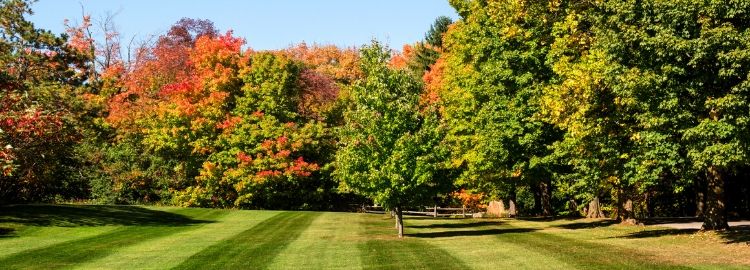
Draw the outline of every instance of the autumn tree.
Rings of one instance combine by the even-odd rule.
[[[341,48],[331,45],[322,45],[301,43],[281,51],[282,53],[304,65],[299,77],[301,85],[301,95],[298,109],[302,116],[319,120],[331,125],[340,125],[342,120],[341,112],[347,101],[347,87],[363,76],[359,66],[359,55],[357,50],[353,48]]]
[[[345,113],[345,124],[340,131],[340,149],[336,152],[335,175],[340,181],[343,189],[353,191],[368,197],[388,208],[395,210],[398,233],[399,237],[403,237],[403,208],[411,205],[428,202],[449,184],[438,180],[437,174],[444,157],[444,152],[437,147],[442,139],[435,110],[427,108],[420,111],[419,104],[419,97],[422,90],[421,83],[404,70],[393,70],[388,67],[389,53],[377,41],[361,50],[361,67],[365,77],[356,83],[351,90],[352,105]]]
[[[32,13],[29,1],[15,0],[0,0],[0,58],[0,143],[4,147],[0,151],[0,162],[2,170],[0,174],[0,201],[22,201],[49,200],[56,195],[65,195],[69,191],[83,188],[73,186],[78,184],[70,182],[69,171],[76,166],[76,161],[72,154],[73,146],[81,137],[77,128],[78,114],[80,102],[78,96],[84,93],[85,89],[81,87],[86,80],[87,66],[82,55],[67,45],[65,36],[57,36],[48,31],[37,28],[24,17]]]
[[[215,125],[222,121],[227,109],[225,103],[231,92],[239,92],[239,80],[237,74],[241,47],[245,40],[234,37],[229,33],[219,36],[210,21],[183,19],[177,23],[152,46],[137,49],[136,58],[127,65],[128,69],[106,70],[102,75],[102,93],[107,99],[106,125],[115,129],[114,135],[102,144],[104,152],[97,154],[101,160],[100,176],[96,177],[97,190],[111,190],[110,194],[101,195],[122,202],[169,200],[171,195],[169,190],[183,188],[189,180],[198,175],[202,163],[212,150],[212,144],[219,132]]]
[[[242,64],[239,73],[242,83],[241,91],[233,99],[235,105],[217,126],[222,131],[214,144],[216,149],[204,163],[195,185],[190,186],[175,197],[178,203],[184,205],[225,207],[260,208],[294,208],[304,204],[301,199],[311,202],[313,198],[306,182],[316,180],[310,176],[318,171],[319,165],[305,158],[309,155],[315,156],[320,150],[319,145],[326,131],[319,123],[304,121],[296,111],[301,94],[301,90],[299,78],[301,66],[296,62],[284,56],[270,53],[253,53]]]

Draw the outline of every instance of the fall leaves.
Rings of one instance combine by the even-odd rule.
[[[118,138],[134,138],[145,148],[144,154],[179,162],[187,174],[173,181],[174,203],[182,205],[216,206],[220,207],[252,205],[261,192],[273,192],[274,182],[295,182],[308,178],[320,169],[320,165],[314,160],[326,134],[321,114],[332,106],[338,95],[341,83],[356,79],[357,69],[349,68],[357,59],[356,53],[332,47],[307,47],[303,45],[284,51],[272,52],[255,52],[249,49],[243,51],[244,39],[233,36],[231,31],[219,35],[204,22],[183,20],[176,25],[151,48],[143,48],[142,59],[136,59],[132,68],[112,77],[111,87],[119,87],[109,99],[107,122],[117,129]],[[313,153],[312,161],[304,156]]]

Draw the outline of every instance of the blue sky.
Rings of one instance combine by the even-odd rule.
[[[303,41],[308,43],[331,44],[342,46],[360,46],[375,38],[388,44],[395,49],[400,49],[401,45],[421,40],[431,24],[437,16],[444,15],[457,19],[457,15],[445,0],[250,0],[215,0],[211,1],[185,0],[41,0],[32,5],[35,14],[29,18],[37,27],[47,29],[60,33],[64,31],[63,20],[80,21],[82,4],[86,13],[91,14],[94,20],[110,13],[116,13],[115,22],[125,41],[134,36],[138,39],[144,39],[150,35],[163,33],[175,22],[184,17],[212,20],[222,32],[230,29],[234,30],[235,35],[246,38],[249,46],[257,50],[284,48]]]

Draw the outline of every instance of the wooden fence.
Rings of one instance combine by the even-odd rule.
[[[404,215],[421,216],[444,217],[460,216],[461,217],[470,217],[476,212],[472,209],[470,209],[463,207],[459,208],[441,207],[434,206],[432,207],[423,207],[424,211],[412,210],[405,210],[402,212]],[[363,206],[363,212],[381,214],[385,214],[385,211],[382,206]]]

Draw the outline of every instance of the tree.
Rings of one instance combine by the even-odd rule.
[[[546,3],[510,1],[489,2],[485,1],[458,1],[450,1],[462,17],[446,34],[443,41],[445,51],[440,61],[444,62],[440,100],[444,110],[445,122],[449,129],[446,139],[451,143],[452,165],[464,171],[458,182],[490,194],[494,198],[505,197],[511,200],[510,205],[516,205],[516,187],[527,186],[540,190],[537,194],[541,214],[552,215],[550,197],[552,176],[549,167],[543,161],[550,152],[548,147],[560,136],[553,126],[537,118],[542,90],[553,74],[550,66],[545,61],[551,41],[550,30],[560,12]]]
[[[347,87],[363,76],[359,66],[359,52],[354,48],[339,48],[335,46],[300,43],[282,51],[282,53],[305,65],[300,74],[301,90],[302,94],[298,105],[301,116],[318,120],[323,122],[330,126],[338,126],[342,124],[343,120],[342,112],[348,101]]]
[[[103,83],[102,88],[107,100],[106,124],[115,129],[115,134],[105,144],[102,162],[100,181],[112,183],[99,185],[113,187],[114,193],[125,195],[118,202],[160,201],[170,202],[171,190],[184,189],[199,173],[202,164],[209,155],[215,151],[213,144],[220,132],[218,126],[224,119],[233,102],[232,95],[240,91],[240,80],[238,75],[243,39],[232,36],[231,31],[219,36],[210,21],[183,19],[176,24],[152,46],[140,48],[135,60],[128,65],[130,69],[122,69],[110,76],[108,72],[102,74]],[[134,162],[137,156],[145,157]]]
[[[308,122],[300,118],[296,110],[301,94],[300,79],[300,64],[284,56],[270,53],[254,53],[241,64],[239,72],[242,83],[241,92],[231,97],[235,104],[217,127],[221,130],[212,146],[214,150],[203,164],[199,175],[194,183],[178,193],[175,200],[179,205],[194,206],[235,207],[260,209],[277,208],[292,209],[301,207],[306,203],[313,203],[313,192],[307,183],[318,179],[311,176],[319,170],[319,165],[310,161],[309,156],[316,157],[316,153],[323,152],[325,129],[320,123]]]
[[[432,200],[447,184],[442,181],[436,181],[439,165],[445,154],[438,146],[442,138],[435,109],[419,110],[419,97],[422,91],[422,84],[404,70],[392,70],[387,65],[390,55],[379,43],[374,42],[361,50],[361,67],[365,78],[355,83],[351,90],[352,104],[344,114],[345,123],[340,132],[340,148],[336,154],[334,176],[340,180],[343,189],[350,190],[366,196],[385,207],[395,210],[398,233],[399,237],[403,237],[403,207]]]
[[[0,162],[2,170],[0,174],[0,201],[29,201],[50,200],[56,195],[69,196],[69,192],[84,189],[77,183],[73,183],[69,173],[70,169],[76,166],[76,161],[72,154],[74,144],[80,139],[78,116],[81,101],[78,97],[87,91],[82,86],[86,80],[88,67],[83,56],[66,44],[66,36],[57,36],[46,30],[38,29],[23,17],[31,13],[30,1],[12,0],[2,0],[0,5],[0,78],[0,141],[3,148],[0,152]]]
[[[681,1],[609,1],[571,5],[564,21],[556,26],[554,50],[549,58],[559,79],[545,91],[545,110],[551,122],[566,131],[565,138],[556,148],[573,166],[580,183],[598,196],[602,190],[610,190],[618,206],[617,217],[626,222],[634,218],[631,199],[642,197],[646,190],[665,182],[672,192],[680,192],[705,173],[709,188],[707,208],[703,229],[727,229],[723,185],[723,179],[734,169],[747,163],[747,116],[743,112],[748,111],[748,80],[747,9],[749,2],[724,3]]]
[[[435,21],[426,34],[424,40],[411,45],[404,45],[402,52],[394,56],[391,62],[392,66],[399,68],[404,67],[408,67],[416,76],[420,77],[431,70],[443,51],[443,38],[449,27],[454,22],[446,16],[440,16]]]
[[[656,140],[670,142],[674,137],[678,138],[680,152],[684,150],[687,167],[681,174],[682,178],[695,179],[698,174],[704,174],[708,185],[707,202],[703,228],[709,230],[720,230],[728,228],[725,208],[724,179],[736,169],[747,164],[750,152],[748,116],[746,112],[750,109],[750,76],[750,42],[750,1],[725,2],[703,1],[646,1],[640,2],[612,1],[603,4],[604,25],[609,31],[603,33],[612,37],[610,45],[613,62],[623,65],[626,69],[626,77],[621,81],[631,81],[634,91],[634,105],[645,107],[643,116],[650,116],[651,120],[638,119],[646,132],[639,134],[642,141],[660,137],[668,138]],[[646,153],[653,153],[664,149],[663,144],[650,144]],[[685,185],[675,185],[678,189]],[[661,172],[657,166],[655,172]]]
[[[425,42],[430,45],[437,48],[443,48],[443,38],[444,34],[448,31],[449,26],[453,23],[452,19],[446,16],[439,16],[434,22],[431,26],[429,31],[425,34]]]

